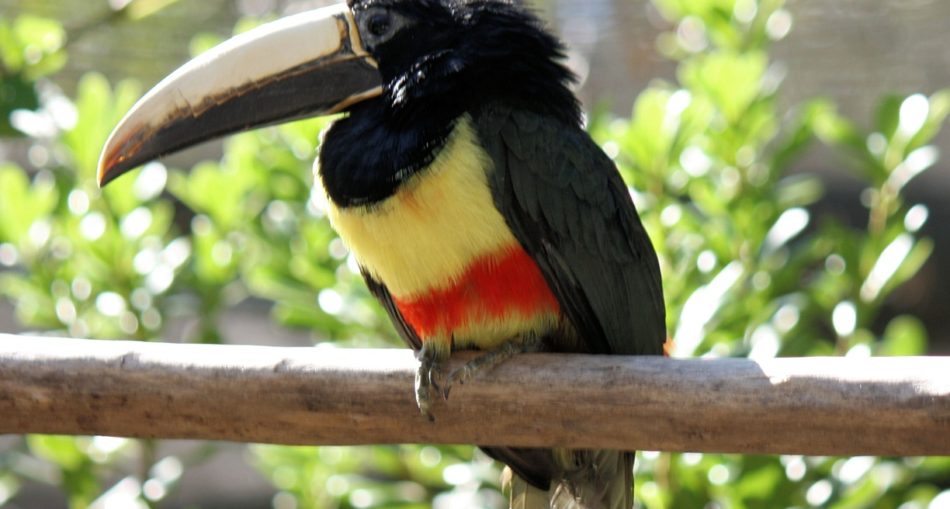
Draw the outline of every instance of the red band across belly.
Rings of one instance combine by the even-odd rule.
[[[513,315],[523,318],[530,318],[538,315],[559,313],[559,305],[536,264],[520,246],[511,246],[502,251],[481,257],[472,263],[458,282],[452,287],[432,290],[413,299],[405,300],[395,299],[395,303],[404,318],[424,340],[438,334],[450,334],[461,326],[476,324],[479,319],[496,319]]]

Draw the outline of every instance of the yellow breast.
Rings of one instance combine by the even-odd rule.
[[[421,171],[407,182],[392,196],[380,203],[367,206],[339,208],[330,202],[328,213],[331,223],[362,266],[376,279],[386,285],[395,298],[410,299],[434,289],[450,287],[461,277],[471,262],[486,254],[500,251],[518,243],[494,205],[488,182],[492,166],[491,160],[478,143],[477,136],[469,118],[464,116],[458,122],[443,148],[429,167]]]

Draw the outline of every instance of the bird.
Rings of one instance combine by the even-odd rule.
[[[234,132],[303,117],[342,113],[325,132],[315,166],[315,181],[327,198],[329,221],[354,255],[368,287],[420,361],[414,391],[420,411],[431,418],[434,397],[447,397],[452,384],[473,381],[522,351],[626,355],[663,355],[666,321],[659,262],[626,185],[613,162],[585,131],[581,107],[572,89],[575,77],[565,64],[565,48],[533,11],[510,0],[352,0],[336,5],[286,17],[237,36],[188,62],[149,91],[119,123],[104,146],[98,172],[100,186],[149,160]],[[507,465],[504,482],[512,508],[632,508],[633,451],[492,447],[482,450]],[[481,355],[456,371],[444,373],[445,363],[453,351],[478,350]]]

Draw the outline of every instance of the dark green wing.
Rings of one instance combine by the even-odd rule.
[[[572,323],[591,353],[661,355],[666,338],[665,311],[657,257],[637,214],[627,188],[612,162],[582,129],[538,115],[494,105],[483,110],[474,119],[480,140],[494,163],[491,184],[494,200],[515,236],[538,265]]]
[[[412,349],[417,350],[421,349],[422,343],[415,331],[405,320],[397,308],[387,287],[370,276],[368,272],[361,268],[361,273],[370,291],[377,299],[383,307],[389,316],[399,335]]]

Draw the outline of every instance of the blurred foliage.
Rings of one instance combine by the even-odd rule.
[[[882,98],[872,128],[865,130],[838,114],[832,101],[816,98],[785,111],[777,102],[783,71],[770,60],[770,44],[786,36],[793,23],[781,0],[653,0],[673,29],[658,39],[658,50],[679,63],[677,83],[658,82],[641,93],[629,118],[594,117],[589,128],[633,186],[639,209],[662,258],[670,323],[679,356],[916,355],[926,352],[928,336],[919,319],[902,315],[882,324],[881,307],[895,288],[916,274],[934,245],[918,233],[929,217],[926,205],[905,202],[904,185],[936,163],[938,153],[930,144],[950,111],[950,92]],[[202,162],[185,172],[156,162],[100,191],[93,182],[98,152],[111,128],[143,90],[131,81],[111,85],[100,74],[85,75],[72,98],[64,97],[49,78],[67,62],[69,32],[58,21],[24,15],[0,21],[0,136],[19,139],[26,165],[0,161],[0,294],[14,304],[19,322],[32,329],[77,337],[158,339],[186,324],[188,340],[217,343],[223,314],[248,298],[271,302],[275,321],[308,331],[326,347],[398,345],[392,328],[362,285],[346,250],[325,221],[322,197],[312,191],[311,165],[326,120],[310,120],[231,137],[220,159]],[[949,498],[950,460],[943,458],[829,458],[645,453],[637,463],[637,499],[647,508],[741,507],[934,508]],[[472,447],[398,446],[351,448],[250,446],[249,462],[275,486],[274,507],[500,507],[498,467]],[[14,500],[26,480],[58,486],[73,507],[159,507],[190,469],[215,453],[212,444],[189,457],[161,456],[156,442],[94,437],[30,436],[0,453],[0,506]],[[789,172],[793,161],[816,138],[833,148],[866,188],[853,202],[866,211],[867,224],[855,226],[831,217],[812,217],[824,187],[816,175]],[[114,4],[127,19],[143,19],[175,1],[133,0]],[[219,38],[205,35],[192,41],[193,52],[206,49]]]
[[[34,86],[37,80],[58,70],[66,61],[66,55],[63,49],[65,34],[61,25],[53,20],[24,15],[11,20],[0,18],[0,75],[4,78],[0,82],[0,112],[7,113],[0,118],[0,136],[11,136],[22,135],[11,126],[9,113],[19,109],[34,110],[39,107],[39,98]]]

